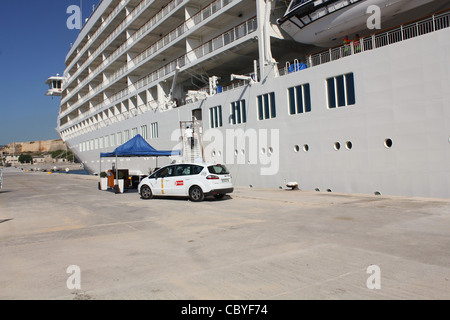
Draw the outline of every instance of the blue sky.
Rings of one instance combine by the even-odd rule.
[[[2,7],[0,11],[0,146],[13,142],[21,142],[58,139],[59,136],[55,130],[57,123],[57,118],[60,98],[44,96],[48,88],[45,82],[48,77],[58,74],[63,75],[65,58],[70,48],[70,44],[75,42],[79,30],[68,30],[66,23],[70,16],[66,11],[70,5],[80,6],[81,0],[16,0],[2,2]],[[82,0],[83,13],[83,20],[91,14],[93,5],[97,5],[100,0]]]

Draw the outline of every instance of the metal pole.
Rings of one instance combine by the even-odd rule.
[[[116,161],[115,165],[116,169],[116,185],[118,188],[118,157],[116,153]]]

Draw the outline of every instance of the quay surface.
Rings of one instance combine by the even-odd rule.
[[[164,199],[142,200],[134,189],[122,194],[98,190],[98,177],[61,173],[27,172],[14,168],[5,168],[0,196],[0,300],[28,299],[49,300],[95,299],[232,300],[305,300],[350,300],[450,299],[450,199],[433,199],[239,188],[229,197],[196,203],[183,199]],[[68,289],[67,282],[70,276],[66,269],[74,265],[79,267],[81,289]],[[369,288],[367,283],[380,284],[380,288]],[[379,271],[372,271],[371,266],[379,267]]]

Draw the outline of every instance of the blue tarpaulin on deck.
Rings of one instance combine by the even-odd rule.
[[[153,148],[142,136],[138,134],[133,138],[127,142],[120,146],[116,148],[113,152],[107,153],[100,153],[100,157],[110,157],[139,156],[166,156],[181,155],[181,150],[171,151],[159,151]]]
[[[295,72],[302,70],[307,69],[307,65],[303,63],[296,63],[291,65],[290,64],[288,72],[290,73]]]

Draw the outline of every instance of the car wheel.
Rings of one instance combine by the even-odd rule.
[[[197,186],[193,186],[190,190],[189,193],[189,197],[191,201],[195,202],[199,202],[203,200],[204,198],[204,194],[201,188]]]
[[[226,194],[217,194],[213,196],[217,199],[223,199],[225,195]]]
[[[141,197],[144,199],[152,199],[153,197],[152,191],[151,190],[149,186],[145,185],[141,188]]]

